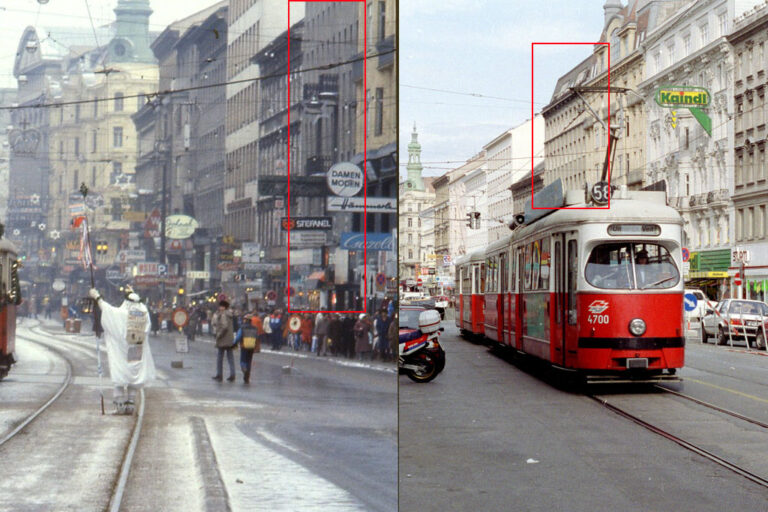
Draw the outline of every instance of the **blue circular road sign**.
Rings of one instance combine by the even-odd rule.
[[[684,307],[685,311],[693,311],[697,306],[697,300],[696,296],[692,293],[686,293],[684,296]]]

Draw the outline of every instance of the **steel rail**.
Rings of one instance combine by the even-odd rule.
[[[28,416],[12,430],[0,440],[0,447],[19,433],[57,400],[69,386],[73,380],[72,373],[73,370],[71,361],[57,349],[51,347],[45,343],[22,335],[17,335],[17,337],[45,347],[50,351],[56,353],[66,364],[66,376],[59,388],[38,408]]]
[[[768,423],[748,417],[734,411],[728,410],[685,394],[664,387],[657,384],[655,387],[668,393],[670,393],[676,396],[693,402],[703,406],[731,416],[752,424],[768,429]]]
[[[622,409],[607,402],[608,401],[593,395],[585,395],[596,401],[611,411],[649,430],[654,433],[663,437],[719,465],[736,473],[757,484],[768,488],[768,479],[755,474],[731,462],[666,431],[661,428],[649,423],[630,413]]]

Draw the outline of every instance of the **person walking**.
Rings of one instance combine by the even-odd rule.
[[[379,357],[378,358],[383,361],[388,357],[388,350],[389,346],[388,333],[389,327],[392,320],[388,315],[386,309],[382,309],[379,314],[374,323],[375,332],[374,341],[374,347],[373,358]]]
[[[128,285],[125,299],[119,307],[112,306],[103,299],[96,288],[91,288],[88,293],[101,310],[111,380],[114,386],[113,399],[116,414],[133,414],[136,394],[139,389],[155,378],[156,371],[149,343],[150,321],[146,306],[140,302],[139,296]]]
[[[280,309],[275,309],[269,318],[268,322],[270,335],[271,347],[274,350],[280,350],[282,344],[283,336],[282,330],[283,328]]]
[[[326,343],[326,350],[325,354],[338,355],[340,352],[342,333],[342,322],[339,314],[332,313],[328,325],[328,331]]]
[[[367,314],[362,313],[354,326],[355,351],[359,360],[371,359],[372,349],[372,341],[370,336],[371,332],[371,325]]]
[[[256,313],[245,316],[236,336],[236,341],[240,346],[240,364],[243,375],[243,379],[245,384],[249,383],[252,364],[253,354],[260,351],[260,331],[261,321]],[[258,318],[258,322],[254,321]]]
[[[327,349],[328,329],[330,320],[328,316],[318,312],[315,319],[315,322],[313,340],[313,351],[317,356],[326,355]]]
[[[235,375],[233,354],[234,342],[234,328],[232,312],[229,308],[230,304],[226,297],[222,294],[219,298],[219,307],[212,319],[212,325],[216,346],[218,351],[217,356],[217,373],[211,379],[222,382],[223,358],[226,353],[230,374],[227,380],[231,382],[235,380]]]
[[[399,327],[398,314],[399,313],[395,312],[390,323],[388,330],[387,337],[389,344],[389,351],[391,358],[399,357]]]

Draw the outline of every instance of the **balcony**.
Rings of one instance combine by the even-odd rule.
[[[332,157],[328,155],[315,155],[307,159],[306,166],[306,175],[310,175],[318,173],[322,173],[325,174],[332,165]]]
[[[389,36],[376,42],[376,50],[378,54],[377,68],[380,70],[388,66],[391,66],[394,62],[395,55],[394,48],[394,34]]]
[[[708,206],[721,206],[727,205],[729,198],[728,189],[719,189],[721,190],[712,191],[707,193],[706,202]]]

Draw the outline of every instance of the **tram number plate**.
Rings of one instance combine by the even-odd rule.
[[[627,358],[626,363],[626,367],[629,369],[634,369],[638,368],[647,369],[648,367],[648,358]]]

